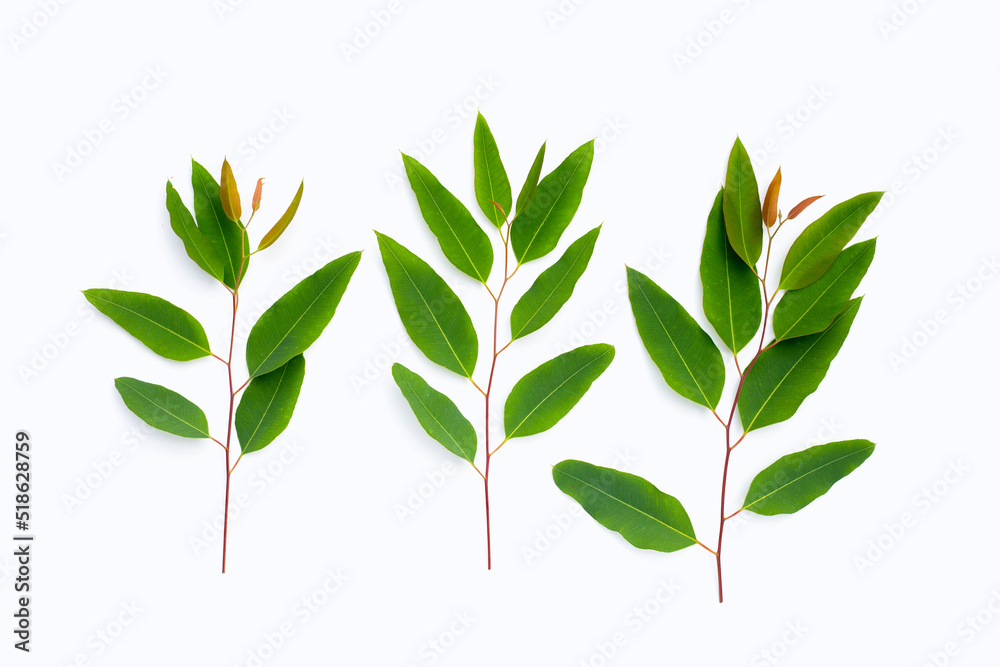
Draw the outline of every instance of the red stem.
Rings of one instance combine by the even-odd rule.
[[[228,529],[229,502],[231,477],[230,460],[230,448],[232,432],[232,424],[236,392],[233,388],[232,362],[238,303],[238,292],[233,290],[233,314],[230,347],[228,361],[226,362],[228,375],[230,396],[229,413],[227,424],[226,453],[225,461],[226,471],[226,485],[224,507],[224,525],[222,559],[222,574],[226,572],[226,560]]]

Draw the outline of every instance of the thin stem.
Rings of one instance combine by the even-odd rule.
[[[228,531],[229,503],[231,480],[230,458],[232,435],[232,424],[236,394],[233,389],[232,362],[238,304],[238,295],[236,290],[233,290],[233,313],[229,357],[227,363],[227,371],[229,383],[230,398],[229,405],[229,413],[227,422],[226,453],[225,459],[226,481],[224,508],[224,527],[223,540],[222,571],[223,575],[226,570],[226,562]]]

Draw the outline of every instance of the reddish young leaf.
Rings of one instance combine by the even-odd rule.
[[[791,220],[798,216],[807,207],[825,195],[820,195],[807,198],[795,206],[788,214],[787,219]]]
[[[259,178],[257,183],[253,197],[252,204],[252,209],[254,212],[258,210],[260,205],[262,193],[263,178]]]
[[[225,214],[231,220],[235,222],[239,222],[241,215],[241,207],[239,195],[232,170],[227,160],[224,160],[220,182],[220,190],[222,206]]]
[[[775,175],[766,192],[762,208],[762,215],[764,223],[768,228],[772,227],[777,220],[778,214],[778,198],[781,182],[781,169],[779,167]]]

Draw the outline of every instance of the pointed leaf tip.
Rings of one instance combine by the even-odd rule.
[[[781,182],[781,169],[779,167],[775,175],[766,192],[762,208],[762,215],[765,225],[769,228],[773,226],[777,220],[778,214],[778,199]]]
[[[820,195],[818,196],[808,197],[792,208],[787,217],[790,220],[795,218],[805,210],[809,206],[816,201],[825,195]]]
[[[253,197],[252,204],[252,209],[255,213],[259,208],[260,204],[262,195],[262,188],[264,180],[263,178],[259,178],[257,182]]]
[[[239,195],[233,172],[228,160],[224,158],[220,183],[220,193],[223,209],[227,217],[234,222],[239,222],[242,213]]]

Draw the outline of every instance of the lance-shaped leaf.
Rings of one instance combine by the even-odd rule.
[[[844,308],[862,280],[874,257],[876,240],[871,239],[853,245],[845,249],[821,278],[807,287],[786,292],[775,308],[772,322],[776,341],[817,333],[825,329]]]
[[[239,222],[242,213],[240,198],[232,169],[227,159],[224,159],[220,181],[220,198],[223,210],[228,218],[235,222]]]
[[[641,477],[575,460],[565,460],[553,467],[553,478],[558,488],[578,502],[586,512],[606,528],[618,532],[631,544],[639,548],[667,552],[677,551],[697,543],[691,522],[681,503],[674,497],[662,492],[649,482]]]
[[[796,512],[827,492],[838,481],[860,466],[873,452],[875,444],[867,440],[857,439],[820,445],[782,457],[759,473],[752,481],[742,508],[760,515],[771,516]]]
[[[588,179],[594,156],[594,140],[584,144],[571,153],[566,159],[540,182],[526,207],[518,216],[511,230],[511,241],[515,256],[520,264],[542,257],[555,248],[563,232],[574,216],[581,202],[584,187]]]
[[[739,352],[754,336],[760,326],[762,315],[762,300],[759,280],[750,268],[735,252],[728,241],[722,211],[723,193],[721,189],[709,214],[700,267],[700,272],[703,289],[703,308],[708,319],[726,346],[734,353]]]
[[[814,222],[807,226],[790,247],[783,265],[779,288],[790,290],[803,288],[818,280],[830,267],[837,257],[881,200],[883,192],[873,192],[860,195],[836,205]]]
[[[741,141],[737,138],[730,155],[727,170],[724,190],[723,209],[727,235],[734,250],[749,266],[753,267],[761,254],[763,233],[760,196],[751,161]]]
[[[566,415],[610,364],[615,354],[613,346],[606,344],[580,346],[542,364],[521,378],[514,386],[505,403],[504,420],[506,439],[529,436],[548,430]]]
[[[277,369],[253,378],[247,387],[236,410],[234,422],[243,454],[254,452],[264,448],[276,439],[285,429],[290,422],[300,391],[304,377],[305,365],[304,357],[300,354],[293,357]]]
[[[196,405],[176,392],[161,386],[126,377],[120,377],[115,380],[115,386],[127,407],[142,420],[154,428],[179,436],[189,438],[209,438],[208,423],[204,412]]]
[[[302,196],[304,185],[304,181],[302,181],[292,201],[285,212],[277,222],[265,235],[259,243],[258,250],[262,250],[272,245],[284,232],[290,224],[296,213]]]
[[[795,218],[805,210],[810,205],[824,196],[823,194],[818,196],[814,196],[808,197],[800,202],[791,209],[787,215],[787,219],[791,220]]]
[[[166,206],[169,214],[171,227],[175,233],[182,241],[189,257],[208,274],[221,282],[224,277],[222,261],[214,245],[209,239],[197,226],[190,212],[169,180],[166,185]]]
[[[390,237],[375,232],[397,310],[407,333],[418,349],[432,361],[460,375],[472,378],[478,355],[478,339],[471,319],[457,295],[428,264]]]
[[[360,260],[361,252],[352,252],[330,262],[303,280],[281,297],[263,313],[253,327],[247,339],[246,356],[248,370],[251,378],[271,372],[287,363],[292,358],[302,353],[317,339],[333,317],[337,307]]]
[[[551,320],[571,296],[578,280],[586,269],[592,254],[600,230],[598,226],[573,243],[556,263],[541,273],[512,309],[510,317],[511,338],[515,340],[535,331]]]
[[[488,280],[494,258],[492,245],[488,237],[465,206],[440,183],[429,170],[413,158],[404,154],[402,157],[409,182],[417,200],[423,218],[436,237],[445,256],[458,269],[471,277],[484,283]]]
[[[177,361],[187,361],[211,355],[209,342],[202,326],[194,317],[184,310],[161,298],[143,293],[106,289],[90,289],[82,293],[93,306],[158,355]]]
[[[764,224],[769,228],[773,226],[777,220],[778,216],[778,202],[781,183],[781,171],[779,167],[766,192],[762,207],[762,216]]]
[[[639,334],[647,351],[668,385],[683,397],[712,409],[718,404],[723,390],[725,373],[722,355],[709,336],[679,303],[641,272],[627,267],[629,298]]]
[[[477,438],[474,427],[449,398],[429,385],[423,378],[398,362],[392,365],[392,375],[401,392],[411,408],[419,423],[430,436],[454,454],[474,464],[477,447]]]
[[[546,144],[543,142],[531,166],[517,198],[516,205],[516,209],[517,213],[521,213],[527,207],[535,192],[538,184],[545,154]]]
[[[505,221],[505,215],[512,216],[512,199],[510,183],[502,162],[496,142],[484,117],[478,113],[474,135],[474,183],[477,202],[488,219],[499,229]],[[498,210],[493,202],[499,204],[503,211]]]
[[[828,328],[816,334],[782,341],[761,353],[754,365],[747,372],[738,401],[741,422],[746,432],[786,420],[794,414],[805,398],[817,389],[848,334],[862,301],[861,297],[851,300]]]
[[[221,260],[223,271],[223,283],[232,289],[237,287],[249,265],[249,259],[244,259],[244,254],[250,254],[249,241],[245,231],[238,222],[229,219],[223,208],[220,193],[220,186],[206,169],[192,159],[192,184],[194,192],[194,212],[199,228],[214,246]]]

